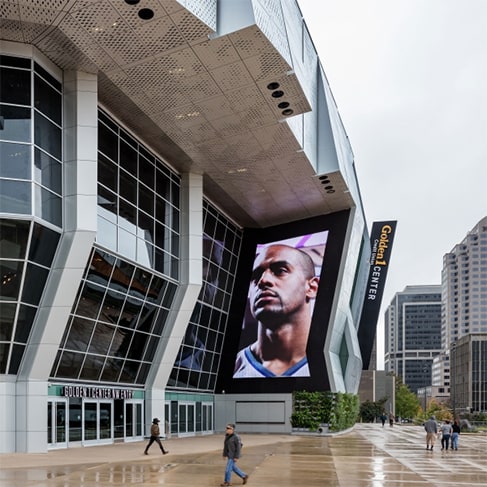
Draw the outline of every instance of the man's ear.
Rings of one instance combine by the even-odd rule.
[[[312,299],[316,297],[319,285],[319,277],[316,276],[311,278],[308,281],[308,288],[306,293],[306,297],[310,299]]]

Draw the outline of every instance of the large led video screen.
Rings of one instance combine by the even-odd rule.
[[[329,384],[323,352],[343,247],[349,213],[345,211],[325,216],[260,230],[253,229],[245,231],[228,325],[219,376],[217,392],[280,392],[296,390],[329,390]]]

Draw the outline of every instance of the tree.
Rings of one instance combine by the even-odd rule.
[[[368,400],[364,401],[360,406],[360,416],[363,422],[374,422],[384,411],[384,405],[388,399],[385,397],[378,401],[373,402]]]
[[[420,409],[420,403],[418,397],[409,389],[407,385],[403,384],[401,380],[396,382],[395,401],[395,414],[403,418],[413,418],[419,413]]]

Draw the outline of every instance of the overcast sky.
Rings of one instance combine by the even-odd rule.
[[[378,368],[383,368],[383,315],[393,296],[407,285],[441,284],[442,259],[487,212],[487,0],[298,0],[301,9],[330,85],[352,146],[369,230],[373,221],[392,220],[398,221],[379,323]]]

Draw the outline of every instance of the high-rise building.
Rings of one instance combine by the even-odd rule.
[[[442,347],[450,356],[450,386],[451,404],[455,411],[485,411],[487,407],[486,367],[487,363],[487,217],[483,217],[467,234],[465,238],[444,256],[442,274]]]
[[[431,376],[433,359],[441,350],[441,285],[424,285],[422,286],[408,286],[401,292],[395,294],[385,313],[385,370],[398,376],[414,393],[420,388],[431,385]]]
[[[472,333],[487,333],[487,217],[483,217],[459,244],[455,245],[451,252],[444,254],[442,274],[442,348],[448,352],[453,343],[465,335]]]
[[[367,277],[370,247],[351,148],[320,62],[295,0],[93,1],[3,0],[0,9],[0,306],[0,452],[31,451],[142,439],[156,415],[173,435],[196,435],[220,430],[230,421],[249,431],[289,432],[293,390],[357,391],[362,365],[357,333]],[[283,314],[273,304],[278,294],[257,280],[265,292],[249,306],[248,291],[261,268],[252,265],[275,242],[288,247],[306,273],[306,293],[294,293],[311,309],[300,339],[282,370],[264,368],[267,358],[246,347],[257,337],[256,311]],[[233,376],[239,348],[247,350],[244,355],[259,377]],[[291,274],[290,259],[272,260],[272,276]]]

